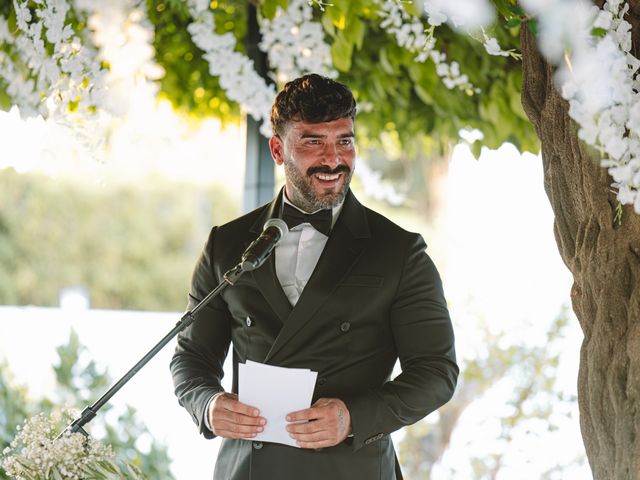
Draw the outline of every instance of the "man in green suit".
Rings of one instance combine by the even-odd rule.
[[[288,83],[275,99],[271,116],[273,131],[269,146],[276,165],[284,165],[286,184],[272,202],[222,226],[214,227],[194,271],[189,297],[191,309],[221,281],[224,273],[238,263],[245,248],[261,231],[268,218],[283,218],[291,228],[267,261],[214,299],[179,337],[171,365],[176,394],[205,437],[223,436],[214,474],[220,480],[254,480],[401,479],[402,475],[389,434],[426,416],[452,398],[457,379],[453,331],[438,271],[425,251],[426,246],[420,235],[405,231],[381,215],[361,205],[348,188],[355,165],[354,125],[356,104],[349,88],[332,80],[311,73]],[[299,448],[276,443],[251,441],[266,425],[257,408],[241,403],[237,398],[238,364],[249,360],[283,367],[306,368],[318,372],[311,408],[288,414],[287,429]],[[221,386],[224,361],[231,343],[233,347],[233,392],[225,392]],[[402,372],[392,379],[392,369],[399,358]]]

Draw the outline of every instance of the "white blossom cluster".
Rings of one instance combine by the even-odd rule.
[[[598,149],[602,156],[601,165],[607,168],[613,180],[612,186],[617,193],[617,199],[623,204],[632,204],[636,213],[640,214],[640,78],[639,74],[640,60],[631,54],[631,25],[623,18],[630,6],[623,0],[608,0],[601,10],[590,4],[574,2],[574,17],[582,20],[566,31],[554,23],[541,25],[549,34],[565,41],[564,45],[571,49],[559,64],[558,77],[562,96],[570,102],[569,114],[579,125],[578,136],[588,144]],[[560,53],[551,51],[550,58],[558,57]],[[565,10],[566,4],[558,7]]]
[[[239,52],[235,51],[236,39],[231,31],[220,35],[216,33],[213,13],[209,9],[209,2],[205,0],[189,0],[189,8],[194,21],[187,27],[195,45],[205,52],[203,56],[209,65],[209,73],[214,76],[219,77],[220,86],[224,89],[229,99],[236,102],[249,114],[256,120],[262,120],[261,133],[266,136],[270,136],[271,128],[269,120],[271,105],[276,94],[275,87],[267,84],[263,78],[255,71],[253,63],[248,57]]]
[[[434,35],[435,27],[444,21],[440,17],[429,16],[430,27],[425,29],[425,27],[420,19],[409,14],[402,6],[400,0],[385,0],[380,2],[381,9],[379,14],[382,19],[380,26],[395,37],[397,44],[411,52],[416,53],[415,62],[423,63],[430,59],[434,62],[437,74],[448,89],[456,88],[471,94],[481,92],[469,80],[467,75],[461,73],[459,64],[455,61],[448,63],[446,54],[435,48],[436,39]]]
[[[438,26],[446,22],[450,23],[455,28],[463,27],[467,29],[475,30],[486,26],[492,23],[494,19],[494,12],[492,7],[488,0],[423,0],[423,8],[428,18],[428,23],[433,26]]]
[[[66,0],[35,0],[31,2],[24,0],[13,0],[18,30],[13,34],[9,31],[6,19],[0,16],[0,43],[4,47],[0,54],[0,80],[7,85],[6,91],[18,107],[23,118],[40,114],[46,118],[52,117],[58,119],[73,117],[81,121],[102,107],[105,95],[104,78],[106,73],[86,39],[78,37],[66,19],[70,7]]]
[[[24,479],[33,479],[58,478],[80,480],[86,478],[87,468],[113,459],[114,455],[111,448],[92,439],[88,439],[81,433],[65,433],[61,438],[57,439],[59,425],[71,420],[74,416],[69,411],[62,414],[55,414],[51,417],[40,414],[30,418],[22,427],[18,427],[18,432],[15,438],[3,452],[0,465],[8,475],[19,480]],[[54,471],[60,475],[55,476]]]
[[[262,19],[260,28],[262,40],[259,46],[261,50],[267,53],[270,66],[276,72],[276,81],[280,83],[288,81],[307,73],[315,73],[333,78],[337,77],[337,71],[333,68],[330,48],[324,40],[324,33],[321,23],[312,21],[313,9],[307,0],[290,0],[286,10],[279,7],[273,20]]]
[[[118,117],[124,117],[131,107],[132,97],[137,85],[148,80],[158,80],[165,72],[154,61],[154,53],[153,42],[154,38],[153,27],[147,17],[145,0],[111,0],[107,3],[96,0],[76,0],[76,9],[82,9],[88,17],[94,43],[99,47],[101,57],[110,65],[106,81],[109,92],[105,105],[109,111]],[[148,82],[149,88],[157,91],[157,85]]]
[[[488,54],[494,56],[510,56],[516,59],[521,59],[521,54],[512,49],[508,50],[504,50],[499,44],[496,38],[490,36],[482,29],[483,36],[484,40],[483,45]]]

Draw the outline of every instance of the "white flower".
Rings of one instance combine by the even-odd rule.
[[[423,4],[423,8],[428,17],[428,20],[431,25],[437,26],[449,20],[453,27],[457,28],[462,27],[471,30],[476,30],[484,26],[491,24],[494,20],[494,11],[491,3],[487,0],[424,0]]]
[[[613,16],[611,12],[605,10],[601,10],[598,14],[594,23],[593,22],[593,27],[600,28],[608,31],[612,24]]]
[[[636,190],[635,195],[635,199],[633,203],[634,207],[634,210],[636,214],[640,215],[640,196]]]
[[[9,44],[13,42],[13,37],[9,31],[8,21],[0,14],[0,44]]]
[[[607,169],[613,180],[612,187],[618,190],[617,199],[624,204],[634,204],[635,211],[640,214],[640,160],[636,157],[640,147],[640,95],[635,75],[640,65],[640,61],[631,54],[631,38],[629,24],[623,19],[629,5],[618,1],[607,1],[600,12],[595,6],[590,27],[606,29],[606,35],[596,37],[575,35],[571,36],[573,53],[571,60],[571,70],[561,61],[558,73],[563,97],[569,100],[569,114],[579,125],[578,137],[600,151],[604,157],[600,165]]]
[[[626,127],[637,136],[640,136],[640,98],[636,98],[631,107],[629,111],[629,118],[626,124]]]
[[[433,2],[426,0],[423,7],[428,19],[428,23],[433,26],[438,26],[444,23],[448,20],[447,16],[442,12],[441,6]]]
[[[210,0],[189,0],[189,2],[188,3],[193,12],[198,13],[208,11],[210,2]]]
[[[440,0],[433,0],[425,1],[424,7],[429,19],[430,27],[426,29],[421,20],[408,14],[402,7],[400,2],[388,0],[380,4],[381,8],[379,14],[382,20],[380,24],[389,34],[394,35],[399,46],[415,54],[414,60],[421,63],[426,61],[430,58],[434,61],[437,73],[447,88],[458,88],[464,91],[480,91],[468,81],[468,76],[461,75],[459,66],[455,61],[450,65],[445,63],[446,55],[435,49],[436,41],[434,35],[435,23],[439,24],[447,19],[440,17],[443,7]]]
[[[439,63],[436,67],[436,73],[441,77],[446,76],[450,73],[449,66],[445,63]]]
[[[32,17],[30,11],[28,7],[28,2],[24,1],[24,2],[17,0],[13,0],[14,9],[16,14],[16,19],[18,28],[24,32],[26,32],[28,28],[28,22],[30,22]]]
[[[258,75],[253,67],[253,62],[245,56],[234,50],[236,42],[234,35],[229,32],[222,35],[215,33],[213,13],[209,11],[201,11],[203,4],[190,0],[190,8],[195,20],[187,28],[195,44],[204,52],[203,57],[209,64],[209,74],[219,77],[220,86],[225,90],[229,99],[238,103],[242,109],[250,114],[257,120],[262,120],[261,132],[266,133],[270,130],[269,118],[271,102],[275,96],[275,88],[271,85],[267,85],[263,79]]]
[[[509,56],[509,52],[505,51],[500,47],[496,38],[492,37],[485,36],[485,40],[484,45],[485,49],[490,55],[497,56]]]
[[[279,81],[287,81],[307,73],[313,72],[332,77],[338,76],[332,65],[330,48],[324,40],[324,32],[321,25],[317,22],[312,21],[312,8],[306,0],[291,0],[286,10],[278,8],[275,17],[271,21],[263,20],[260,27],[262,38],[259,48],[268,54],[269,62],[275,72],[274,77]]]

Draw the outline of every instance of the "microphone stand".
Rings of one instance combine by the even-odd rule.
[[[226,272],[223,277],[223,281],[194,307],[192,310],[187,311],[177,323],[175,327],[168,333],[146,354],[119,380],[104,394],[94,403],[83,410],[78,418],[71,423],[58,435],[57,440],[61,437],[68,431],[71,433],[81,432],[87,438],[88,434],[83,427],[95,417],[99,409],[103,406],[152,358],[174,337],[184,329],[196,320],[195,315],[211,301],[215,297],[218,295],[229,285],[233,286],[242,274],[257,267],[252,268],[242,261],[236,266]]]

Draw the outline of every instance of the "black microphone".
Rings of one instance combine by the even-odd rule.
[[[260,267],[269,256],[277,244],[288,232],[288,226],[282,219],[276,218],[272,218],[265,223],[263,231],[257,239],[252,242],[242,255],[241,264],[242,271],[251,271]]]

